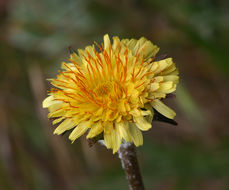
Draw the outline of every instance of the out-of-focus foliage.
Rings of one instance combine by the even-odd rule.
[[[0,83],[0,189],[30,189],[44,189],[51,190],[62,189],[71,190],[78,189],[82,190],[97,189],[127,189],[127,184],[118,158],[98,144],[89,149],[84,138],[71,144],[66,135],[60,137],[52,135],[53,129],[46,116],[47,112],[41,108],[41,103],[46,95],[47,83],[44,79],[54,77],[62,61],[68,58],[68,45],[75,49],[82,48],[94,41],[102,41],[102,36],[106,33],[129,38],[145,36],[161,48],[160,53],[173,57],[180,71],[181,80],[175,99],[169,99],[167,103],[177,111],[177,127],[155,122],[150,132],[145,134],[144,146],[137,149],[146,187],[146,189],[181,190],[225,190],[229,188],[229,97],[229,53],[229,2],[225,0],[180,0],[176,1],[168,0],[116,0],[111,1],[103,0],[2,0],[0,4],[0,50],[1,58]]]

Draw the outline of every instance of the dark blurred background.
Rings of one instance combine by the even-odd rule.
[[[176,98],[171,98],[167,102],[177,113],[176,121],[180,124],[176,127],[166,124],[154,122],[151,130],[144,133],[144,146],[137,148],[140,163],[146,188],[150,190],[229,190],[229,58],[229,0],[123,0],[31,0],[0,0],[0,139],[0,190],[91,190],[95,189],[106,190],[128,189],[127,183],[118,156],[99,145],[89,148],[84,137],[71,144],[67,136],[56,136],[52,134],[54,129],[47,117],[47,110],[41,109],[41,102],[46,96],[46,90],[51,87],[45,79],[55,77],[62,61],[67,61],[69,54],[67,48],[70,44],[74,49],[83,48],[95,41],[102,42],[103,34],[117,35],[121,38],[137,38],[145,36],[161,48],[159,55],[167,54],[173,58],[180,72],[180,83],[176,93]]]

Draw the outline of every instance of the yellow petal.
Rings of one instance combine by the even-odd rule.
[[[160,98],[165,98],[166,96],[166,94],[161,92],[153,92],[149,94],[149,98],[153,99]]]
[[[120,102],[118,104],[118,110],[123,113],[126,112],[125,101],[126,100],[120,100]]]
[[[151,124],[146,121],[143,117],[135,117],[134,119],[136,123],[136,126],[143,131],[145,131],[149,130],[152,126]]]
[[[172,75],[177,75],[178,73],[178,72],[176,68],[175,64],[173,64],[171,65],[164,70],[164,71],[159,74],[163,75],[166,75],[170,74],[170,75],[174,74]]]
[[[150,87],[150,91],[156,91],[160,86],[158,85],[160,84],[155,82],[151,84]]]
[[[131,108],[129,103],[126,103],[125,106],[126,111],[128,112],[132,109]]]
[[[162,76],[157,76],[153,78],[153,81],[158,83],[163,81],[164,79],[164,77]]]
[[[104,36],[104,49],[106,49],[107,50],[111,44],[110,43],[110,39],[108,34],[107,34],[105,35]]]
[[[147,111],[140,110],[141,114],[141,116],[144,116],[151,115],[151,111],[149,110],[145,110]]]
[[[153,108],[152,107],[149,103],[145,104],[144,106],[147,110],[151,112],[151,114],[145,116],[144,118],[147,122],[152,123],[154,112]]]
[[[115,134],[113,138],[114,138],[113,149],[113,154],[117,152],[120,147],[122,139],[118,132],[117,133],[117,129],[113,130],[115,131]]]
[[[102,119],[103,121],[107,121],[111,120],[112,117],[117,117],[116,113],[115,113],[111,110],[109,109],[107,109],[103,111],[102,115]]]
[[[76,63],[80,65],[82,64],[81,58],[75,53],[71,53],[70,58],[72,60]]]
[[[90,131],[87,136],[86,138],[92,138],[100,134],[103,130],[103,128],[101,122],[96,122],[98,123],[93,124],[91,127]]]
[[[48,107],[49,112],[56,112],[54,111],[59,110],[65,107],[66,107],[66,103],[61,102],[59,103],[60,102],[53,104]]]
[[[175,117],[176,113],[170,108],[160,101],[161,100],[156,99],[155,100],[151,102],[151,104],[153,107],[155,109],[160,113],[168,118],[173,119]]]
[[[155,56],[156,54],[159,50],[159,48],[155,45],[153,45],[150,41],[143,37],[141,38],[140,39],[136,41],[137,40],[130,40],[129,43],[130,45],[129,46],[130,50],[132,47],[133,51],[132,49],[134,55],[138,54],[136,53],[140,53],[142,52],[144,56],[145,60],[146,60],[151,57]]]
[[[155,70],[157,70],[159,66],[157,62],[152,62],[152,66],[151,67],[150,72],[153,72],[154,74]]]
[[[159,50],[159,48],[155,45],[151,43],[153,42],[147,41],[146,41],[144,45],[144,50],[143,48],[144,52],[145,59],[147,59],[156,55]]]
[[[78,54],[82,62],[84,60],[84,56],[85,58],[87,56],[85,51],[81,49],[78,49]]]
[[[73,142],[79,137],[85,133],[88,129],[90,127],[91,123],[90,121],[85,121],[81,123],[76,127],[75,128],[70,135],[69,138]]]
[[[179,73],[178,69],[175,67],[175,70],[169,73],[171,75],[178,75]],[[162,73],[164,73],[163,71]]]
[[[129,129],[129,123],[127,122],[118,122],[120,123],[115,123],[115,126],[117,130],[121,137],[125,139],[126,142],[131,142],[131,137]]]
[[[173,82],[172,81],[169,81],[161,83],[159,89],[156,91],[161,92],[167,92],[167,90],[171,89],[173,86]]]
[[[61,103],[61,101],[58,101],[54,99],[53,95],[51,95],[46,98],[45,99],[42,104],[43,109],[44,108],[47,108],[52,105],[59,103]]]
[[[113,128],[113,124],[111,123],[105,126],[104,135],[104,140],[105,144],[108,149],[110,148],[113,149],[113,154],[119,149],[121,142],[121,138],[117,131]]]
[[[71,70],[75,70],[75,67],[73,63],[70,63],[62,62],[61,67],[62,69],[67,71],[71,69]],[[60,75],[59,75],[56,77],[60,80],[66,80],[66,78],[64,76]],[[71,74],[66,74],[69,75]]]
[[[141,132],[136,126],[134,123],[129,123],[130,135],[131,133],[132,140],[136,146],[139,146],[143,144],[143,137]]]
[[[77,125],[73,122],[72,121],[71,119],[67,119],[65,120],[55,129],[54,134],[60,135],[61,134],[67,130],[69,130],[76,126]]]
[[[120,41],[122,42],[120,43],[123,43],[127,45],[129,49],[133,51],[134,47],[135,48],[137,41],[136,39],[130,39],[132,40],[125,39]]]
[[[66,110],[64,109],[60,109],[49,113],[48,116],[48,118],[55,117],[59,117],[67,115],[66,114]]]
[[[95,57],[94,48],[93,46],[88,46],[84,49],[93,57]]]
[[[176,86],[178,85],[174,84],[173,84],[172,88],[171,88],[165,92],[168,93],[166,94],[174,92],[176,90]]]
[[[88,121],[86,120],[90,119],[90,115],[86,114],[82,115],[77,115],[71,119],[75,122],[73,123],[76,123],[77,125],[80,124],[81,122]],[[91,126],[91,123],[90,124]]]
[[[164,80],[167,81],[172,81],[177,84],[179,81],[179,77],[176,75],[166,75],[168,76],[164,76]]]
[[[120,113],[117,117],[116,122],[120,122],[122,119],[122,115]]]
[[[154,73],[156,76],[158,74],[164,70],[168,67],[168,63],[169,63],[168,59],[163,59],[165,60],[161,60],[159,61],[154,63],[158,64],[158,66],[156,70],[155,69]]]
[[[111,136],[112,138],[111,132],[113,128],[113,126],[111,122],[104,122],[104,140],[105,144],[108,149],[112,147],[112,141]]]
[[[113,43],[112,48],[114,51],[118,50],[118,49],[120,46],[120,39],[117,37],[113,37]]]
[[[139,109],[135,108],[136,109],[133,109],[128,113],[135,117],[137,117],[141,116],[141,111]]]
[[[42,107],[45,108],[49,107],[51,103],[52,104],[54,102],[52,102],[54,99],[52,95],[50,96],[49,96],[46,98],[45,99],[42,104]]]
[[[158,92],[165,93],[166,94],[171,93],[176,90],[176,84],[175,83],[171,81],[166,81],[168,82],[161,83],[160,88],[156,91]]]
[[[65,118],[61,117],[60,118],[53,120],[52,124],[54,125],[60,122]]]

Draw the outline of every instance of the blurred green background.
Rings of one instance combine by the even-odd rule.
[[[48,111],[41,108],[41,103],[46,95],[46,91],[50,86],[45,79],[55,77],[61,62],[68,59],[68,52],[67,47],[71,46],[75,49],[82,48],[96,41],[101,42],[104,34],[117,35],[121,38],[137,38],[145,36],[161,48],[159,55],[166,53],[174,59],[180,71],[180,83],[176,93],[176,98],[169,99],[168,103],[177,113],[176,121],[180,124],[176,127],[154,121],[152,129],[144,134],[144,146],[137,148],[140,165],[147,190],[229,190],[229,58],[229,1],[225,0],[163,0],[61,0],[0,0],[0,95],[0,190],[89,190],[93,189],[106,190],[129,189],[117,155],[112,155],[112,152],[99,145],[89,148],[84,137],[71,144],[66,135],[62,136],[56,136],[52,134],[54,129],[46,117]]]

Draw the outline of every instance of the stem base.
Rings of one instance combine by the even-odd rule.
[[[126,143],[122,144],[118,152],[120,160],[121,160],[122,166],[125,171],[126,176],[128,181],[130,190],[144,190],[144,187],[142,179],[141,174],[138,163],[137,158],[135,147],[133,143]]]

